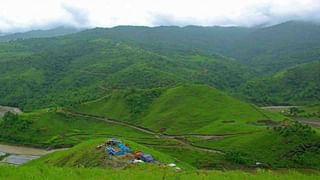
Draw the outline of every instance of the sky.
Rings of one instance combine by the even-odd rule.
[[[128,25],[151,26],[171,25],[182,26],[190,25],[213,26],[217,25],[224,26],[243,26],[272,25],[291,20],[300,20],[320,22],[320,0],[0,0],[0,33],[27,31],[34,29],[48,29],[60,26],[71,26],[81,28],[104,27],[111,27],[121,25]]]

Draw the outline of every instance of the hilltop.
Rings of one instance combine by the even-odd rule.
[[[81,167],[90,168],[97,167],[102,168],[115,169],[134,168],[142,164],[133,164],[128,163],[129,159],[124,156],[120,156],[108,157],[104,149],[97,150],[96,147],[97,146],[104,143],[107,139],[94,139],[92,140],[86,141],[75,146],[70,149],[63,151],[47,155],[29,163],[28,165],[47,165],[61,167]],[[171,163],[176,163],[179,167],[187,169],[193,169],[193,167],[187,164],[177,160],[173,158],[168,155],[151,148],[139,144],[132,141],[124,140],[123,143],[128,144],[133,151],[134,152],[140,151],[152,155],[153,157],[159,164],[146,163],[145,166],[164,166]]]
[[[171,134],[220,134],[218,133],[229,134],[254,131],[260,128],[254,124],[264,120],[276,121],[283,120],[284,117],[261,110],[254,106],[231,97],[220,91],[211,87],[204,85],[184,85],[176,87],[162,89],[140,90],[115,90],[100,100],[86,103],[72,107],[72,111],[78,112],[110,118],[149,128],[157,132],[163,132]]]

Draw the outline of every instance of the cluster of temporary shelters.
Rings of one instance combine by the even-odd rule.
[[[133,152],[129,145],[127,144],[121,143],[123,142],[115,138],[114,138],[107,140],[105,143],[96,147],[98,149],[104,149],[105,152],[107,156],[114,156],[129,155],[127,154],[133,155],[132,161],[133,163],[142,162],[147,162],[149,163],[154,162],[152,155],[143,153],[144,152]]]

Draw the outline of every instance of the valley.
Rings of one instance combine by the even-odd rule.
[[[229,177],[225,179],[272,179],[277,176],[281,179],[315,179],[319,178],[320,162],[320,81],[319,40],[320,26],[310,23],[290,21],[282,24],[265,27],[214,27],[188,26],[184,27],[166,26],[156,27],[122,26],[112,28],[74,29],[59,28],[46,31],[35,31],[0,37],[0,105],[0,147],[0,178],[14,177],[20,180],[22,176],[59,179],[66,176],[76,179],[99,179],[104,173],[113,178],[118,177],[125,179],[144,177],[183,179],[207,179]],[[117,151],[119,146],[110,150],[106,144],[113,137],[132,149],[132,152],[120,155],[110,156],[109,151]],[[156,160],[152,163],[134,161],[138,152],[149,154]],[[7,164],[20,164],[13,167]]]

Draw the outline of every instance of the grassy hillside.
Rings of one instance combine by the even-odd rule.
[[[104,153],[95,149],[95,145],[102,143],[105,139],[98,139],[94,140],[91,140],[80,144],[68,150],[47,155],[37,160],[31,162],[20,168],[28,168],[32,169],[42,167],[42,172],[47,172],[43,169],[57,169],[53,166],[63,167],[66,169],[72,167],[78,169],[70,169],[71,171],[79,171],[80,175],[82,171],[100,171],[97,169],[90,169],[93,167],[101,167],[109,169],[110,172],[116,173],[124,175],[128,171],[134,171],[130,177],[131,178],[139,173],[144,173],[153,172],[155,178],[160,178],[174,172],[172,169],[153,164],[136,164],[126,165],[124,170],[120,160],[118,159],[105,157]],[[208,178],[212,178],[222,173],[218,171],[194,171],[194,169],[187,164],[177,161],[173,158],[167,155],[150,148],[138,144],[131,141],[124,141],[128,143],[134,151],[137,150],[152,154],[156,160],[164,164],[172,163],[173,162],[183,169],[181,172],[175,172],[175,176],[167,176],[173,178],[181,178],[188,174],[191,178],[193,173],[197,173],[197,177]],[[238,173],[237,178],[241,177],[252,178],[264,178],[263,174],[275,175],[276,172],[266,171],[258,171],[253,174],[249,173],[243,173],[245,174]],[[318,174],[310,174],[302,176],[295,172],[283,172],[277,175],[278,178],[283,176],[286,178],[293,176],[296,178],[298,177],[305,178],[309,177],[314,179]],[[225,178],[230,179],[229,175],[237,172],[227,171],[225,173]],[[7,166],[1,166],[5,169],[9,169]],[[153,176],[148,176],[149,180]],[[108,178],[113,177],[109,175]],[[120,167],[123,170],[119,170]],[[117,166],[118,170],[115,169]]]
[[[125,139],[144,145],[153,149],[160,150],[179,161],[184,162],[198,168],[204,167],[211,168],[211,165],[206,162],[209,161],[214,161],[217,163],[225,164],[226,168],[230,166],[226,162],[221,154],[203,152],[192,148],[174,139],[168,138],[160,138],[137,130],[129,127],[112,123],[106,122],[92,118],[76,117],[53,111],[42,110],[30,113],[25,113],[17,117],[13,117],[0,119],[0,139],[1,143],[6,143],[31,146],[46,148],[71,147],[82,142],[98,138],[106,138],[115,137]]]
[[[44,110],[23,114],[18,117],[13,117],[1,120],[0,121],[0,140],[8,143],[21,144],[43,147],[69,147],[89,139],[101,137],[126,137],[129,139],[139,139],[150,138],[150,135],[128,128],[117,125],[106,123],[107,122],[89,120],[84,118],[78,118],[59,113]]]
[[[220,150],[225,153],[223,158],[219,157],[214,157],[215,161],[205,160],[200,164],[209,167],[224,167],[231,162],[231,166],[238,165],[238,166],[255,167],[256,162],[262,163],[262,166],[278,168],[282,167],[315,168],[319,168],[320,156],[318,156],[319,148],[319,134],[311,128],[289,120],[285,123],[280,121],[286,119],[282,116],[261,110],[254,106],[233,98],[217,90],[207,86],[201,85],[185,85],[172,88],[134,91],[123,91],[119,90],[112,93],[100,100],[74,106],[72,110],[82,113],[111,118],[148,128],[158,132],[170,134],[184,134],[183,141],[188,142],[198,147],[204,147],[212,149]],[[179,151],[167,150],[159,147],[163,151],[174,154],[179,158]],[[202,135],[214,134],[219,136],[208,137],[194,136],[191,134],[204,134]],[[188,161],[192,161],[192,155]],[[286,123],[290,125],[285,126]]]
[[[286,167],[307,168],[320,169],[320,154],[319,156],[320,148],[320,134],[310,128],[307,128],[302,125],[293,124],[281,130],[275,129],[271,129],[259,132],[234,136],[230,136],[217,140],[214,139],[210,140],[206,140],[194,138],[189,140],[197,145],[219,149],[227,152],[226,155],[227,160],[240,164],[246,164],[254,167],[256,162],[260,162],[266,167],[274,167],[272,168]]]
[[[96,139],[87,141],[77,145],[67,150],[47,155],[28,164],[29,165],[48,165],[62,167],[98,167],[111,169],[114,168],[134,168],[135,166],[139,166],[139,164],[135,165],[131,165],[126,162],[129,160],[123,157],[119,157],[109,158],[103,150],[97,150],[94,148],[98,145],[102,144],[106,141],[106,137],[105,139]],[[162,164],[176,163],[180,168],[187,170],[193,169],[193,167],[189,165],[167,155],[152,148],[147,147],[132,141],[122,139],[124,143],[129,145],[134,152],[139,151],[153,155],[154,159]]]
[[[254,106],[233,98],[211,87],[203,85],[185,85],[166,89],[138,90],[127,91],[119,90],[113,91],[104,98],[97,101],[86,103],[72,107],[73,111],[106,117],[135,124],[152,129],[156,131],[160,131],[171,134],[222,134],[248,132],[261,129],[261,126],[256,125],[257,121],[262,120],[272,120],[277,121],[285,119],[282,116],[264,111],[259,109]]]
[[[23,114],[19,116],[5,117],[0,123],[0,136],[2,142],[30,145],[44,147],[68,147],[94,138],[121,137],[159,151],[197,168],[218,169],[248,168],[256,167],[256,162],[262,162],[264,167],[277,168],[289,167],[310,168],[320,168],[319,144],[319,134],[309,127],[289,121],[279,124],[279,122],[283,117],[278,115],[264,112],[251,105],[241,102],[207,86],[199,85],[188,85],[167,89],[137,90],[132,92],[119,90],[103,99],[73,107],[81,113],[80,115],[66,113],[60,110],[48,112],[44,111]],[[59,156],[52,162],[77,166],[75,162],[81,162],[85,155],[96,151],[78,149],[76,148],[65,152],[73,155],[66,159]],[[109,115],[127,118],[108,123],[102,118],[98,118],[94,115],[105,116]],[[162,133],[150,133],[134,128],[138,126],[148,128]],[[165,117],[167,125],[158,123],[158,118],[153,119],[149,117]],[[161,135],[164,133],[181,135],[168,137]],[[229,110],[225,107],[241,108],[241,112],[235,109]],[[214,106],[201,105],[197,108],[199,102]],[[99,154],[93,153],[92,158],[99,157]],[[217,119],[210,119],[214,122],[207,121],[211,116]],[[179,114],[180,110],[188,115]],[[92,116],[80,116],[92,113]],[[90,143],[83,146],[94,146]],[[221,106],[227,102],[229,106]],[[183,111],[187,107],[190,111]],[[261,119],[266,117],[274,119]],[[198,99],[194,100],[195,94]],[[247,107],[245,110],[240,107]],[[224,101],[219,101],[215,97]],[[113,122],[123,122],[117,124]]]
[[[320,100],[320,62],[313,62],[299,65],[285,70],[276,74],[269,78],[265,78],[252,81],[248,82],[241,90],[245,95],[247,99],[258,104],[265,105],[274,105],[278,104],[281,105],[291,104],[293,105],[318,103]]]
[[[259,170],[256,172],[232,171],[189,171],[177,172],[171,169],[158,167],[144,167],[137,169],[115,170],[88,168],[63,168],[40,166],[42,167],[32,166],[22,166],[24,167],[6,166],[0,165],[0,178],[5,179],[14,179],[39,180],[46,179],[50,180],[63,179],[67,178],[71,180],[86,179],[148,179],[156,180],[165,179],[188,179],[197,180],[212,179],[233,180],[244,179],[253,180],[257,179],[266,180],[272,179],[281,180],[290,179],[313,180],[319,178],[319,173],[316,172],[312,173],[299,172],[294,170],[277,172],[278,171],[269,171]]]

